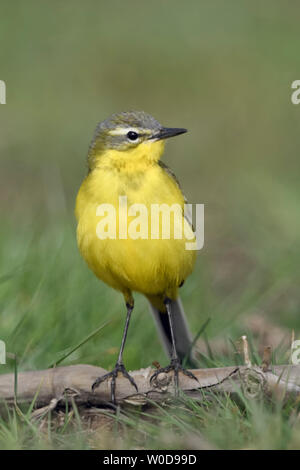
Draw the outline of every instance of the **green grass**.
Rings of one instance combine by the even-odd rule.
[[[205,204],[205,248],[200,252],[195,271],[182,288],[182,298],[194,336],[210,317],[205,335],[210,345],[220,336],[226,340],[230,352],[225,356],[211,347],[211,358],[201,360],[201,366],[229,365],[241,360],[235,353],[232,345],[244,332],[243,319],[255,315],[263,316],[285,329],[300,331],[299,276],[300,272],[299,119],[300,108],[291,104],[291,82],[298,78],[299,5],[270,1],[237,2],[232,0],[211,2],[190,1],[187,5],[178,0],[140,2],[136,0],[103,2],[96,0],[42,3],[37,0],[11,2],[4,0],[0,4],[1,78],[7,84],[7,105],[0,105],[1,208],[0,256],[0,338],[6,342],[8,351],[17,355],[18,371],[44,368],[67,356],[60,364],[89,363],[110,369],[115,363],[125,316],[122,296],[99,282],[87,268],[76,248],[74,210],[76,192],[85,173],[85,160],[88,144],[97,122],[114,112],[129,109],[144,109],[167,126],[188,127],[189,133],[168,143],[164,159],[176,173],[189,200]],[[296,407],[267,403],[246,403],[240,408],[229,399],[209,396],[202,407],[185,398],[175,405],[157,409],[147,417],[128,409],[116,417],[108,417],[104,431],[88,426],[86,416],[72,412],[35,424],[13,410],[0,419],[0,448],[185,448],[207,446],[222,448],[299,448],[300,433]],[[137,295],[124,358],[129,370],[148,366],[155,360],[165,365],[167,361],[158,339],[145,299]],[[284,351],[275,341],[274,361],[284,362]],[[252,358],[259,363],[258,345],[253,338]],[[14,362],[9,360],[0,373],[13,372]]]
[[[45,368],[67,355],[60,365],[80,363],[95,364],[110,369],[115,363],[125,316],[122,296],[102,284],[94,277],[80,257],[76,246],[74,221],[66,216],[54,223],[44,222],[44,231],[40,231],[41,221],[36,228],[23,221],[21,233],[7,224],[1,236],[1,264],[3,268],[1,280],[1,338],[6,342],[8,351],[17,355],[18,371]],[[267,403],[251,403],[246,400],[241,408],[228,397],[218,398],[208,393],[203,407],[184,397],[178,403],[152,410],[150,417],[132,410],[122,411],[119,417],[110,416],[103,432],[101,426],[90,426],[84,412],[68,414],[59,417],[54,413],[42,422],[31,422],[28,415],[26,420],[15,411],[10,409],[8,420],[5,415],[0,422],[0,448],[156,448],[160,449],[193,448],[297,448],[300,430],[296,407]],[[296,305],[282,294],[293,290],[299,270],[299,252],[294,245],[295,241],[287,239],[276,255],[269,245],[279,241],[268,236],[263,255],[249,251],[246,258],[252,267],[238,279],[233,275],[232,282],[213,279],[214,266],[217,259],[206,251],[200,253],[197,268],[182,290],[182,298],[195,335],[210,317],[205,333],[210,344],[217,335],[223,336],[229,343],[229,354],[225,356],[212,350],[213,357],[200,362],[201,367],[211,367],[241,363],[242,359],[236,355],[229,341],[235,341],[245,332],[240,321],[243,316],[265,311],[284,327],[299,329],[300,321],[295,315]],[[125,363],[129,369],[147,367],[155,360],[166,365],[167,360],[161,348],[146,301],[136,294],[136,303],[125,351]],[[230,259],[230,270],[240,269],[240,257]],[[2,373],[13,371],[14,363],[9,359],[7,365],[1,367]],[[260,363],[254,340],[252,354],[253,363]],[[283,356],[279,346],[275,361],[282,362]],[[256,234],[251,234],[247,244],[255,243]],[[222,260],[223,269],[227,269],[226,260]],[[99,327],[99,333],[92,335]],[[91,334],[90,340],[83,342]]]
[[[284,405],[272,401],[266,402],[251,401],[242,397],[239,405],[228,397],[221,397],[209,392],[204,392],[201,404],[183,395],[171,404],[157,405],[140,412],[132,408],[119,410],[117,414],[111,412],[92,409],[81,411],[74,406],[65,411],[53,412],[37,420],[31,418],[31,411],[9,410],[5,418],[0,420],[0,431],[1,449],[162,449],[287,449],[299,449],[300,427],[297,404],[291,403]]]

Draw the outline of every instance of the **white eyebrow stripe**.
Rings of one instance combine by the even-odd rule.
[[[126,135],[127,133],[132,131],[133,132],[140,133],[140,129],[139,129],[132,127],[119,127],[109,130],[109,134],[112,135],[118,136]]]

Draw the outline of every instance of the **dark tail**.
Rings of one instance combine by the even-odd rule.
[[[192,336],[190,332],[184,310],[180,298],[171,301],[171,308],[175,340],[177,353],[182,362],[185,358],[187,361],[187,365],[194,367],[196,366],[196,364],[192,354]],[[150,310],[154,317],[157,328],[164,348],[168,356],[171,357],[172,347],[170,325],[168,316],[166,312],[161,312],[150,303]]]

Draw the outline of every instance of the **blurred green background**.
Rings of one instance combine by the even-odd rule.
[[[114,112],[132,109],[145,110],[166,126],[188,127],[189,133],[168,143],[164,159],[176,173],[190,202],[205,203],[205,247],[199,254],[196,270],[181,291],[194,335],[209,317],[208,338],[218,335],[234,339],[239,336],[242,316],[256,314],[265,316],[290,329],[300,327],[299,301],[299,235],[300,107],[291,104],[291,82],[299,78],[299,3],[279,1],[181,1],[177,0],[127,1],[72,0],[45,2],[34,0],[0,1],[0,77],[7,85],[7,105],[0,105],[1,204],[0,285],[0,338],[6,341],[8,351],[18,354],[21,369],[43,368],[54,362],[64,350],[76,345],[108,319],[110,324],[65,360],[63,364],[85,362],[111,368],[115,361],[124,320],[124,309],[122,296],[99,282],[81,259],[76,246],[74,208],[76,193],[85,174],[87,149],[96,124]],[[148,366],[154,360],[166,363],[145,299],[138,295],[125,355],[126,365],[132,369]],[[8,372],[13,364],[9,361],[0,371]]]

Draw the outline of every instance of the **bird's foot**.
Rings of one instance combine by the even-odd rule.
[[[118,373],[121,372],[124,377],[128,379],[131,384],[135,387],[136,391],[137,392],[138,392],[138,388],[134,380],[129,374],[125,368],[124,364],[123,363],[119,363],[117,362],[113,370],[110,372],[96,379],[92,386],[92,391],[93,391],[105,381],[111,378],[111,400],[114,405],[116,403],[115,396],[116,384],[116,380],[118,376]]]
[[[171,371],[175,372],[174,373],[174,378],[175,390],[176,394],[178,393],[179,383],[179,372],[199,382],[197,378],[193,373],[186,369],[182,367],[179,359],[177,358],[171,360],[171,362],[167,367],[161,368],[154,372],[150,379],[150,384],[152,384],[153,380],[157,378],[161,373],[168,373]]]

